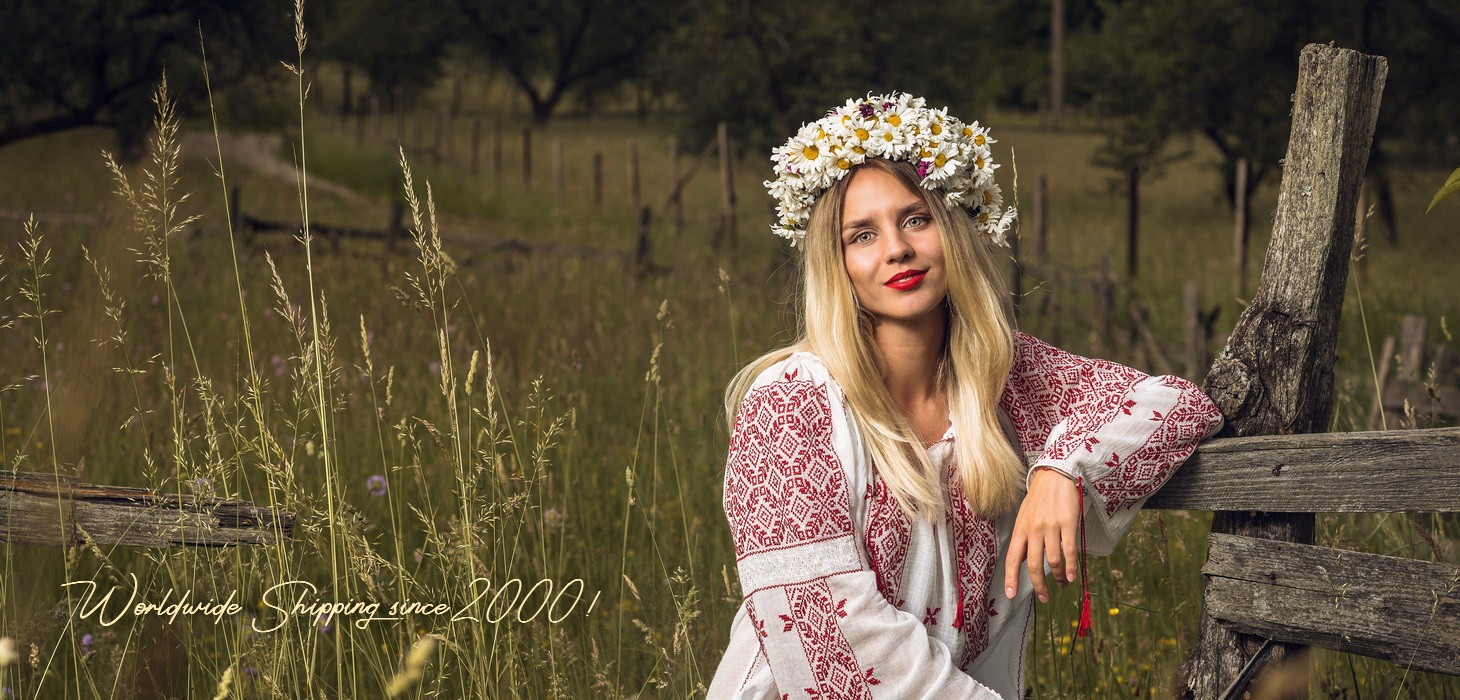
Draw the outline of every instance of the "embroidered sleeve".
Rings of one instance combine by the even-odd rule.
[[[839,391],[819,364],[794,358],[767,371],[742,401],[735,419],[726,466],[724,508],[732,531],[746,609],[781,698],[959,697],[987,699],[1000,697],[955,667],[946,644],[929,636],[919,619],[892,606],[878,591],[876,577],[863,560],[851,514],[851,491],[844,465],[852,453]]]
[[[1008,378],[1003,403],[1018,432],[1025,451],[1041,453],[1028,472],[1044,465],[1085,480],[1089,517],[1089,551],[1106,555],[1133,521],[1142,505],[1194,451],[1199,442],[1222,427],[1223,419],[1215,404],[1194,383],[1176,376],[1151,376],[1114,362],[1077,356],[1021,332],[1016,334],[1016,359]]]

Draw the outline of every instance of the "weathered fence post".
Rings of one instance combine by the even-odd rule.
[[[1387,67],[1385,59],[1316,43],[1301,50],[1298,84],[1293,99],[1292,126],[1272,235],[1259,288],[1236,325],[1221,356],[1214,362],[1203,387],[1221,408],[1226,420],[1223,436],[1284,435],[1324,431],[1331,416],[1335,346],[1353,236],[1355,202],[1368,158]],[[1219,698],[1258,649],[1262,639],[1234,632],[1213,618],[1213,583],[1208,577],[1197,643],[1183,669],[1184,696],[1198,699]],[[1212,532],[1303,543],[1314,541],[1314,515],[1231,510],[1214,513]],[[1280,643],[1272,646],[1274,662],[1288,657],[1303,646]]]
[[[1037,179],[1034,198],[1034,226],[1036,234],[1036,259],[1042,263],[1047,262],[1048,248],[1047,190],[1048,191],[1046,174],[1041,173]]]
[[[679,185],[680,175],[680,165],[678,141],[676,136],[670,135],[668,148],[669,152],[670,180],[673,189],[669,201],[669,205],[671,209],[673,218],[673,230],[676,236],[682,233],[684,222],[684,215]]]
[[[521,133],[522,175],[524,185],[527,189],[531,189],[532,184],[531,131],[531,127],[524,127]]]
[[[712,246],[718,250],[722,241],[728,238],[733,246],[736,238],[736,198],[733,182],[732,160],[727,122],[720,122],[717,131],[717,140],[720,157],[720,168],[722,184],[722,209],[719,226]]]
[[[637,142],[631,139],[627,144],[627,174],[630,204],[633,211],[638,212],[641,198],[640,193],[639,168]]]

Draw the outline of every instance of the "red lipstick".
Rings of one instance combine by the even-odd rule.
[[[905,291],[913,289],[920,285],[927,271],[928,270],[909,270],[897,274],[884,283],[884,285],[899,291]]]

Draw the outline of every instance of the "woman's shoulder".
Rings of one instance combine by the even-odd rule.
[[[828,368],[819,356],[808,350],[797,350],[771,364],[759,373],[752,385],[752,389],[760,388],[780,383],[789,383],[798,382],[825,385],[839,389],[830,375]]]

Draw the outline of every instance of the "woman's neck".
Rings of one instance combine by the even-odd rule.
[[[907,410],[917,406],[942,400],[937,374],[939,362],[944,351],[947,320],[947,310],[941,306],[938,311],[911,322],[892,322],[884,320],[878,323],[874,330],[874,339],[882,359],[881,371],[889,393],[895,404]]]

